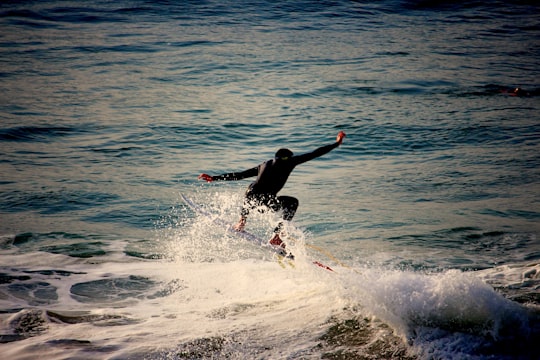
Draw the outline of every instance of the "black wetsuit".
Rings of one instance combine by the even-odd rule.
[[[274,211],[283,210],[283,219],[289,221],[293,218],[299,204],[296,198],[288,196],[277,196],[277,194],[284,186],[293,169],[298,165],[321,156],[338,147],[341,143],[335,142],[335,143],[321,147],[311,152],[297,156],[293,156],[286,158],[275,158],[267,161],[255,167],[242,172],[236,172],[228,173],[212,177],[212,180],[224,180],[226,181],[239,180],[251,177],[257,176],[256,180],[248,186],[245,196],[244,205],[242,211],[242,217],[247,216],[250,210],[260,206],[264,206]],[[279,231],[281,227],[281,222],[275,231]]]

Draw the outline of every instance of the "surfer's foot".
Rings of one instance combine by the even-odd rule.
[[[280,255],[289,259],[294,260],[294,255],[286,250],[285,249],[286,245],[285,244],[281,239],[279,235],[279,233],[275,233],[273,237],[269,242],[269,243],[277,249],[279,255]]]
[[[234,229],[235,230],[240,232],[245,230],[244,229],[246,224],[246,219],[242,218],[241,218],[237,224],[233,227]]]
[[[285,249],[286,245],[285,244],[281,239],[279,235],[279,233],[275,233],[273,237],[269,242],[271,245]]]

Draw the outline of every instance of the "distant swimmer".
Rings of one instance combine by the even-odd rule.
[[[500,92],[512,96],[531,96],[531,93],[519,87],[515,87],[517,88],[509,89],[501,89]]]
[[[286,221],[291,221],[294,216],[299,204],[298,199],[290,196],[277,196],[277,193],[282,189],[291,173],[296,166],[326,154],[341,145],[346,135],[343,131],[339,131],[335,143],[320,147],[311,152],[295,156],[291,150],[284,148],[279,149],[275,154],[274,158],[264,162],[256,167],[240,172],[225,173],[221,175],[213,176],[203,173],[198,178],[209,182],[222,180],[225,181],[234,181],[256,176],[256,180],[250,184],[246,192],[239,222],[235,225],[234,229],[238,231],[243,231],[245,227],[248,214],[251,210],[261,206],[274,212],[283,211],[282,219]],[[283,221],[280,221],[274,230],[274,234],[269,243],[274,246],[285,248],[285,243],[281,240],[280,236],[283,226]]]
[[[521,88],[518,87],[514,89],[511,94],[513,96],[528,96],[531,94]]]

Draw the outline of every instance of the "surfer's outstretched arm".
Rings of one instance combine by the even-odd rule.
[[[204,180],[208,182],[217,181],[231,181],[240,180],[251,177],[257,176],[258,172],[258,167],[253,168],[249,169],[242,172],[236,172],[226,173],[221,175],[213,176],[204,173],[199,175],[198,179]]]
[[[341,145],[346,135],[343,131],[340,131],[337,136],[335,143],[327,145],[320,147],[313,151],[308,153],[296,156],[294,158],[297,165],[309,161],[326,154],[332,150],[336,148]]]

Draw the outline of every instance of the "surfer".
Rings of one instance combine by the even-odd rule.
[[[337,135],[336,143],[331,144],[320,147],[311,152],[295,156],[291,150],[284,148],[279,149],[275,154],[274,158],[264,162],[256,167],[240,172],[225,173],[221,175],[213,176],[203,173],[198,178],[208,182],[217,181],[233,181],[257,176],[256,180],[250,184],[246,192],[239,222],[235,225],[234,229],[238,231],[243,231],[245,227],[248,214],[251,210],[262,206],[275,212],[279,211],[283,211],[282,219],[289,222],[294,216],[299,204],[298,199],[290,196],[277,196],[277,194],[283,187],[294,168],[298,165],[326,154],[341,145],[346,135],[342,130]],[[285,248],[285,243],[281,240],[280,235],[283,225],[283,221],[280,221],[274,230],[274,234],[269,243],[277,247]]]

